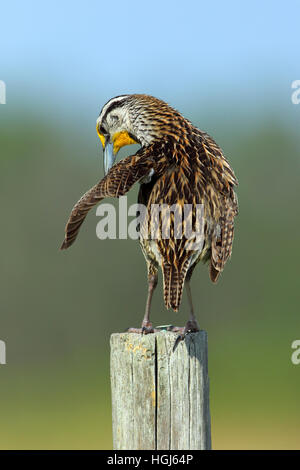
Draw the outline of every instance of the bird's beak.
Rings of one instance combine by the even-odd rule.
[[[116,153],[117,153],[114,148],[114,143],[110,141],[110,139],[108,136],[106,137],[100,132],[98,126],[98,122],[96,127],[98,135],[102,144],[103,148],[104,172],[105,176],[106,176],[108,172],[113,165],[116,157]]]
[[[110,137],[108,136],[105,137],[99,130],[97,122],[97,132],[102,144],[104,151],[104,172],[106,176],[109,171],[112,167],[115,161],[117,153],[123,146],[138,143],[131,135],[129,135],[127,131],[123,131],[115,133],[111,141]]]
[[[106,175],[113,165],[116,157],[116,153],[114,151],[114,145],[112,142],[108,141],[106,141],[104,147],[104,174]]]

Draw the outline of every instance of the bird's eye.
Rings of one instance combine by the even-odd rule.
[[[104,135],[107,135],[108,133],[106,129],[105,129],[103,125],[101,125],[99,129],[99,132]]]

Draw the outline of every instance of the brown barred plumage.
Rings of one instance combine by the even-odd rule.
[[[166,212],[160,216],[160,221],[170,221],[170,239],[151,238],[150,225],[144,226],[140,241],[148,266],[149,290],[148,306],[143,323],[143,331],[153,331],[149,319],[150,302],[156,282],[158,266],[162,268],[164,285],[164,300],[166,307],[178,310],[181,301],[184,282],[190,280],[193,270],[199,261],[210,261],[210,279],[215,283],[231,254],[234,228],[234,218],[237,214],[238,208],[234,187],[237,183],[234,173],[219,147],[209,135],[196,128],[178,112],[162,101],[146,95],[126,95],[110,100],[104,107],[97,122],[99,135],[102,141],[113,142],[116,136],[125,132],[135,141],[141,144],[141,149],[133,156],[128,157],[112,167],[104,178],[84,195],[73,208],[67,225],[65,239],[61,249],[68,248],[74,241],[89,210],[104,197],[118,197],[125,194],[137,181],[141,182],[138,200],[150,209],[153,204],[177,205],[192,204],[191,222],[194,229],[197,204],[202,204],[204,211],[204,244],[199,251],[191,249],[188,239],[183,235],[180,239],[176,238],[174,231],[174,214]],[[195,321],[192,305],[190,323]],[[119,123],[115,127],[116,117]]]

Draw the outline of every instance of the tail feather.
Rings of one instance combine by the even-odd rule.
[[[186,260],[184,264],[180,268],[176,268],[176,267],[167,263],[163,265],[164,296],[164,300],[166,308],[168,309],[171,307],[174,311],[178,311],[182,298],[184,281],[186,277],[187,271],[189,264],[189,260]]]

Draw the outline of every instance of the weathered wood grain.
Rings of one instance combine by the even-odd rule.
[[[184,342],[180,343],[173,354],[173,347],[177,334],[163,331],[161,332],[142,336],[138,334],[130,333],[112,334],[111,339],[111,378],[112,400],[113,436],[114,449],[143,449],[180,450],[207,449],[211,448],[209,402],[209,386],[207,358],[207,337],[206,332],[202,331],[188,335]]]

